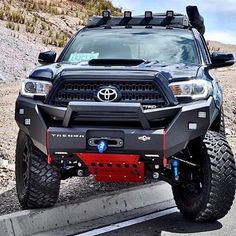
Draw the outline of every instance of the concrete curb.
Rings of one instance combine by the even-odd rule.
[[[69,225],[73,225],[88,221],[94,220],[105,217],[121,213],[167,201],[171,200],[172,196],[170,186],[162,182],[159,182],[154,184],[148,184],[141,187],[129,188],[131,189],[111,193],[88,200],[88,201],[75,204],[57,206],[51,209],[35,210],[31,210],[23,211],[7,215],[0,216],[0,236],[24,236],[52,230],[58,228],[65,227]]]

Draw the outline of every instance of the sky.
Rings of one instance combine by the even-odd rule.
[[[121,7],[125,10],[131,10],[135,14],[143,14],[145,10],[151,10],[154,12],[166,12],[166,10],[173,10],[179,13],[186,13],[186,5],[197,5],[199,9],[201,14],[205,20],[206,30],[205,39],[210,40],[218,41],[229,44],[236,44],[236,0],[173,0],[111,0],[115,5]]]

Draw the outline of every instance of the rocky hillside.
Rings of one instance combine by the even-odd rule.
[[[63,47],[68,40],[76,31],[82,27],[91,15],[100,15],[103,10],[108,9],[112,11],[112,14],[117,15],[121,14],[121,9],[114,7],[110,1],[106,0],[33,0],[0,0],[0,50],[5,53],[0,55],[0,81],[12,81],[20,78],[24,78],[30,69],[31,70],[37,63],[37,59],[39,52],[49,49],[53,49],[60,52],[60,47]]]
[[[113,15],[117,15],[121,14],[121,9],[114,7],[109,0],[38,0],[0,0],[0,20],[4,21],[4,26],[16,32],[24,32],[32,34],[33,41],[41,41],[46,44],[62,47],[73,33],[84,25],[90,16],[95,15],[100,15],[103,10],[107,9],[111,10]]]
[[[221,43],[216,41],[211,41],[207,44],[209,45],[209,49],[212,51],[216,51],[229,52],[233,53],[235,56],[236,58],[236,45],[226,44]]]

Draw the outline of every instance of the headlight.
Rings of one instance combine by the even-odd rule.
[[[181,82],[177,82],[171,83],[170,84],[169,86],[176,97],[182,97],[191,98],[194,100],[204,99],[208,97],[210,95],[212,88],[211,83],[205,80],[200,80],[197,79],[193,80]]]
[[[47,81],[41,81],[29,79],[26,79],[22,81],[22,85],[20,93],[21,93],[21,95],[29,97],[38,96],[45,96],[48,94],[52,87],[52,83]]]

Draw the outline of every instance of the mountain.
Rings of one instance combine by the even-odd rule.
[[[215,41],[209,41],[208,46],[211,52],[212,51],[216,51],[229,52],[234,54],[236,58],[236,45],[230,44],[226,44]]]

